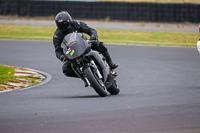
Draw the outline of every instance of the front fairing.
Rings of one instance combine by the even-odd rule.
[[[75,59],[80,56],[88,52],[89,50],[90,52],[90,45],[85,41],[84,36],[80,33],[71,33],[67,35],[66,35],[63,40],[62,46],[64,54],[65,54],[68,59],[68,60],[72,60]]]

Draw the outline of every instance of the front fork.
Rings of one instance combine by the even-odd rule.
[[[95,70],[99,79],[102,79],[103,78],[101,74],[94,61],[92,59],[91,61],[91,65]]]
[[[71,66],[73,70],[79,78],[80,78],[85,82],[85,86],[90,86],[90,84],[88,80],[84,75],[83,72],[83,68],[80,64],[79,62],[76,64],[72,64]],[[77,66],[79,65],[82,67]]]
[[[89,63],[84,67],[92,67],[90,68],[95,69],[95,71],[99,79],[102,79],[103,78],[101,74],[94,61],[92,60],[91,59],[90,63]],[[91,85],[88,79],[87,78],[84,74],[84,73],[82,73],[84,77],[85,80],[83,81],[86,81],[89,87]],[[79,69],[83,72],[83,69],[86,69],[82,67]]]
[[[87,65],[83,67],[83,66],[80,65],[81,67],[76,66],[75,67],[73,63],[72,68],[79,78],[81,78],[87,85],[85,86],[90,86],[91,85],[89,81],[83,72],[83,71],[85,68],[86,67],[90,67],[96,70],[94,71],[96,72],[99,79],[102,79],[103,78],[101,74],[94,61],[92,59],[89,64],[88,62]],[[80,63],[77,64],[78,66],[79,64]]]
[[[89,81],[85,75],[84,75],[83,71],[83,67],[80,68],[80,69],[83,75],[83,79],[81,80],[85,80],[83,81],[87,83],[86,87],[87,86],[90,86],[91,85]]]

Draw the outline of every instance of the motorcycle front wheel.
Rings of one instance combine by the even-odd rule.
[[[107,96],[107,93],[105,85],[103,83],[102,79],[99,79],[98,75],[94,72],[92,71],[90,67],[88,67],[84,69],[84,73],[87,78],[89,81],[91,85],[96,92],[99,96],[103,97]]]

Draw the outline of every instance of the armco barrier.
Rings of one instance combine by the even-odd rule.
[[[73,18],[86,19],[103,19],[108,18],[112,20],[138,21],[161,22],[200,22],[200,4],[184,3],[185,4],[165,3],[167,4],[161,3],[147,3],[115,2],[94,2],[72,1],[64,1],[30,0],[0,0],[0,15],[7,15],[30,16],[55,16],[59,11],[66,10],[71,14]]]

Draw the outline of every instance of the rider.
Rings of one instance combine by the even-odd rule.
[[[97,41],[93,42],[91,46],[92,49],[97,51],[101,53],[106,59],[111,69],[114,69],[118,67],[118,65],[113,62],[108,52],[108,50],[105,46],[103,42],[98,41],[98,39],[97,33],[96,30],[90,27],[85,23],[80,21],[73,21],[70,15],[67,11],[62,11],[57,14],[55,18],[55,22],[57,26],[57,28],[54,34],[53,39],[53,43],[55,47],[55,51],[57,58],[61,60],[64,64],[62,68],[63,69],[63,73],[67,76],[73,77],[77,77],[77,76],[74,72],[71,67],[71,65],[66,59],[64,55],[63,50],[61,47],[61,46],[63,39],[67,34],[75,32],[84,33],[90,35],[90,40],[97,40]]]

